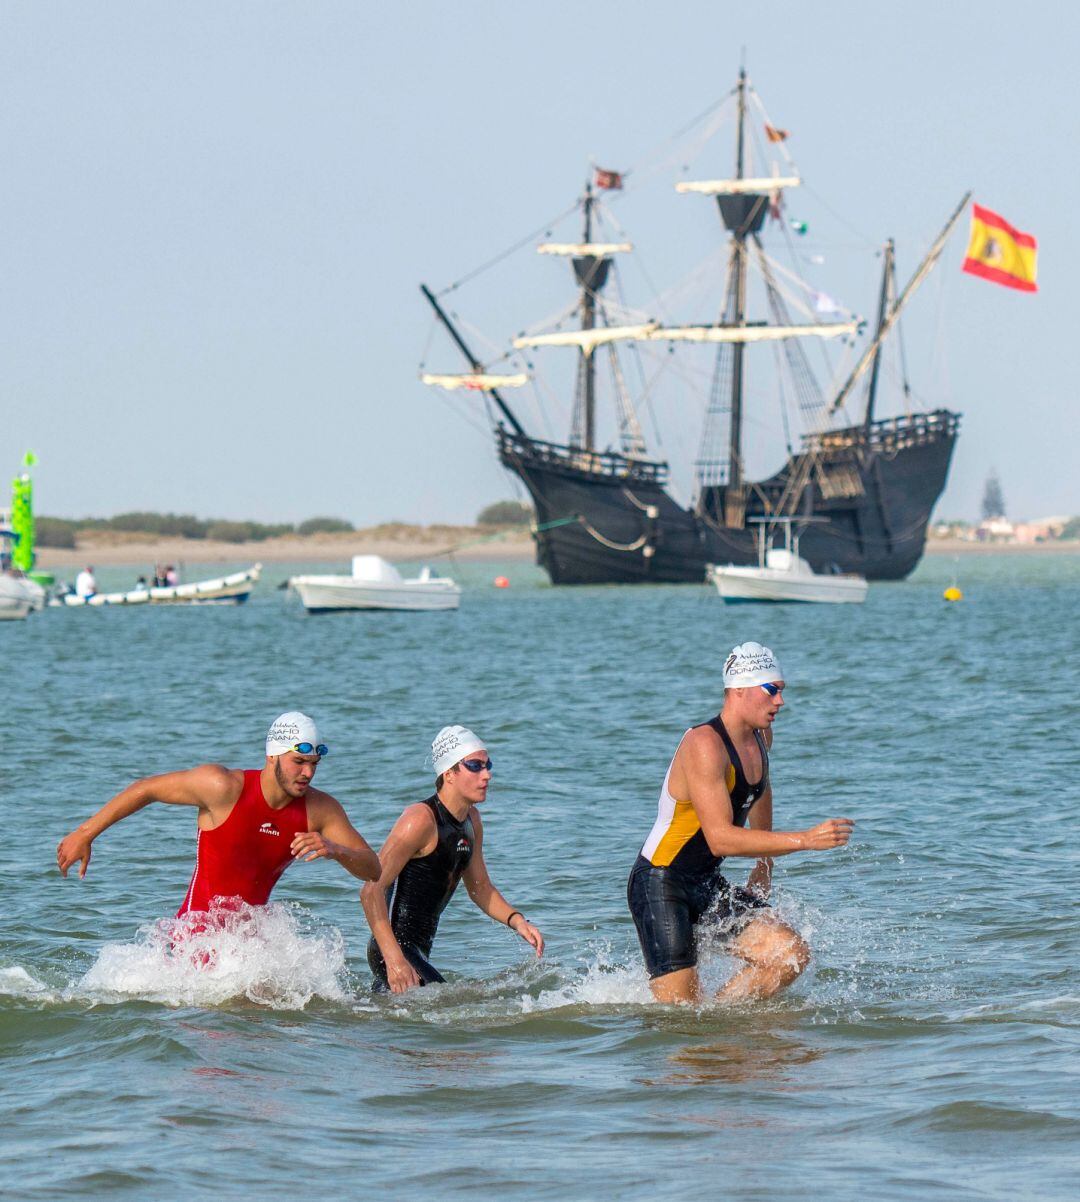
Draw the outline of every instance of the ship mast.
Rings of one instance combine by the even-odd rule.
[[[873,342],[864,353],[828,407],[828,413],[833,413],[841,407],[858,381],[870,366],[880,347],[900,316],[902,310],[931,271],[939,258],[948,238],[971,198],[971,191],[965,194],[919,266],[881,323]]]
[[[592,354],[582,349],[580,353],[579,368],[583,381],[583,416],[582,445],[586,451],[591,452],[595,449],[595,366]],[[592,276],[595,269],[596,259],[591,259],[589,265],[594,270],[586,272],[578,270],[581,293],[582,330],[592,330],[595,326],[595,294]],[[584,200],[584,244],[591,245],[593,195],[591,179],[586,185]]]
[[[595,196],[591,179],[586,185],[581,204],[584,216],[583,241],[579,243],[544,242],[537,247],[538,253],[570,258],[579,293],[580,329],[543,334],[522,335],[512,340],[515,349],[561,346],[578,349],[578,367],[569,441],[571,448],[593,454],[596,449],[596,369],[594,355],[597,348],[619,341],[643,337],[656,323],[627,326],[610,326],[605,319],[600,295],[608,280],[613,255],[633,251],[629,242],[593,242]],[[635,419],[631,415],[623,418],[622,431],[624,439],[636,445],[641,442]],[[601,324],[597,326],[598,307]]]
[[[725,521],[730,526],[741,528],[744,523],[745,501],[743,493],[743,466],[741,446],[745,343],[737,342],[733,348],[733,361],[729,434],[728,478],[725,493]],[[726,316],[727,325],[742,326],[745,321],[746,299],[746,240],[749,223],[743,220],[735,224],[728,223],[733,234],[731,310]],[[746,69],[741,66],[737,89],[738,119],[737,123],[736,180],[743,180],[744,174],[746,99]],[[721,202],[721,212],[727,222],[727,215]]]
[[[890,303],[892,298],[892,287],[895,276],[894,258],[895,248],[894,241],[890,237],[884,245],[884,260],[877,326],[878,336],[888,316]],[[876,343],[867,392],[864,424],[867,431],[872,424],[878,381],[882,348],[880,340],[875,337]]]

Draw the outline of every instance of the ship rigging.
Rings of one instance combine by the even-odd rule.
[[[933,268],[970,197],[965,195],[902,291],[896,291],[894,243],[885,243],[875,335],[829,401],[811,369],[806,344],[839,339],[850,347],[865,323],[820,293],[808,306],[809,287],[767,253],[762,235],[768,217],[780,221],[786,192],[803,183],[785,151],[767,175],[749,170],[747,138],[751,104],[764,111],[743,70],[733,91],[736,138],[733,176],[676,182],[675,191],[687,197],[714,199],[728,237],[724,293],[718,321],[680,324],[663,320],[664,304],[651,314],[630,309],[607,294],[617,257],[635,252],[629,239],[596,228],[599,206],[594,184],[609,189],[622,183],[617,173],[598,171],[581,196],[581,241],[541,241],[539,254],[570,261],[578,294],[572,310],[576,325],[566,329],[569,310],[553,329],[521,332],[502,356],[486,364],[476,356],[437,294],[422,284],[423,294],[470,369],[464,373],[422,372],[423,382],[444,388],[477,390],[490,399],[499,460],[521,480],[534,503],[537,558],[555,584],[704,580],[708,563],[754,563],[754,524],[799,516],[816,519],[803,540],[802,553],[816,571],[858,572],[874,580],[907,576],[922,555],[930,513],[945,483],[960,417],[946,409],[882,419],[875,414],[883,346],[912,297]],[[672,495],[667,461],[651,458],[619,355],[620,347],[714,345],[715,355],[695,472],[695,497],[684,507]],[[747,350],[764,343],[777,347],[807,430],[780,470],[765,479],[751,480],[746,469]],[[565,444],[538,439],[528,432],[503,393],[527,383],[531,370],[505,370],[515,354],[554,352],[560,348],[577,353],[577,368],[569,438]],[[610,363],[619,451],[599,448],[597,434],[597,359]],[[748,288],[751,272],[763,287],[768,320],[749,317]],[[859,420],[835,425],[861,380],[866,390]],[[765,121],[767,138],[782,149],[786,133]]]

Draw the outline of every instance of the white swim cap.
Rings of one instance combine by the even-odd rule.
[[[314,747],[319,745],[320,741],[316,724],[312,718],[299,711],[292,711],[281,714],[272,724],[266,736],[265,754],[272,757],[289,752],[299,743],[310,743]]]
[[[431,758],[436,775],[440,775],[471,754],[485,749],[485,744],[470,730],[460,725],[451,725],[441,729],[432,743]]]
[[[773,652],[768,648],[756,642],[746,642],[734,647],[724,664],[723,683],[725,688],[742,688],[755,686],[783,679],[783,674]]]

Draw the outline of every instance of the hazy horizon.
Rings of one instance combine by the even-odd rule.
[[[572,204],[592,159],[615,170],[629,167],[732,87],[742,55],[807,184],[788,211],[808,218],[824,289],[873,322],[878,245],[896,237],[901,285],[964,191],[1039,239],[1039,293],[1023,296],[960,274],[967,218],[905,318],[905,346],[915,394],[926,407],[953,407],[964,415],[949,482],[934,518],[977,519],[986,477],[996,469],[1012,518],[1080,513],[1075,453],[1080,424],[1059,360],[1072,332],[1063,293],[1079,255],[1066,200],[1078,168],[1068,151],[1078,120],[1069,82],[1080,19],[1070,6],[1033,3],[1002,39],[1000,20],[970,20],[980,8],[916,3],[891,11],[843,2],[821,9],[775,2],[730,15],[703,1],[669,6],[662,20],[612,3],[550,4],[542,15],[482,0],[462,10],[428,3],[383,11],[344,2],[75,4],[3,5],[0,129],[6,157],[0,379],[7,410],[7,471],[34,449],[37,512],[74,518],[147,510],[280,523],[328,514],[368,527],[385,521],[469,523],[486,504],[523,494],[498,463],[479,400],[450,399],[420,385],[417,369],[460,370],[452,348],[435,334],[418,283],[444,288]],[[716,214],[698,200],[673,196],[674,169],[655,188],[612,203],[661,291],[724,243]],[[460,318],[497,341],[573,300],[568,273],[525,252],[511,274],[493,275],[452,294]],[[672,461],[683,501],[701,410],[661,397],[649,451]],[[769,400],[769,356],[751,366],[753,468],[774,471],[784,459],[763,449],[780,431]],[[557,389],[521,402],[536,436],[565,441],[568,398]],[[724,142],[710,169],[728,170]],[[648,296],[638,278],[632,304]]]

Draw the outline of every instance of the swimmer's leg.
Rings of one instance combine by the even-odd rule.
[[[766,916],[751,919],[725,949],[748,963],[717,992],[717,1000],[726,1003],[769,997],[791,984],[809,964],[811,950],[798,933],[783,923]]]
[[[696,967],[690,967],[671,972],[651,979],[650,986],[654,997],[657,1001],[665,1003],[698,1003],[701,999],[700,979]]]
[[[691,905],[684,882],[665,868],[656,867],[639,857],[628,880],[628,903],[638,935],[654,998],[662,1003],[700,1001],[700,984],[696,967],[697,957],[693,925],[700,911]]]

